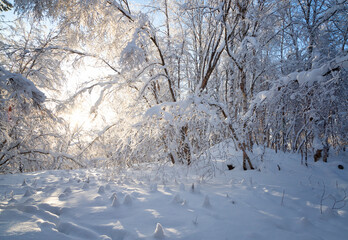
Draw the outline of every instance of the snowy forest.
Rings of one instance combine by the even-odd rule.
[[[99,239],[108,240],[170,239],[201,240],[267,240],[272,239],[297,240],[343,240],[348,234],[348,0],[0,0],[0,239],[71,240]]]
[[[12,2],[1,0],[0,65],[1,102],[0,115],[0,173],[24,172],[48,169],[70,169],[92,167],[130,167],[135,164],[156,162],[189,165],[203,160],[208,165],[215,164],[209,150],[217,144],[229,141],[228,148],[233,148],[243,154],[241,162],[244,170],[258,168],[249,156],[255,146],[286,152],[301,153],[303,164],[321,159],[326,162],[329,155],[344,151],[347,145],[348,121],[348,74],[348,31],[347,0],[261,0],[195,1],[173,0],[135,1],[119,0],[76,0],[72,1],[54,0],[16,0]],[[7,11],[13,11],[12,19],[6,18]]]

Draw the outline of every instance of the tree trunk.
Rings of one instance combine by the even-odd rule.
[[[254,170],[254,168],[249,157],[246,152],[246,146],[244,142],[242,145],[241,143],[240,149],[242,150],[243,154],[243,170],[248,170],[247,166],[247,162],[249,164],[249,168],[252,170]]]
[[[182,127],[180,133],[181,131],[181,137],[178,151],[178,155],[183,161],[183,163],[186,159],[186,164],[189,165],[191,164],[191,151],[190,146],[188,142],[187,132],[188,130],[188,126],[186,125]]]
[[[245,143],[241,143],[236,133],[236,132],[231,123],[229,123],[228,126],[231,131],[232,135],[232,137],[236,143],[236,144],[238,147],[243,153],[243,168],[244,170],[248,170],[247,163],[248,163],[250,169],[253,170],[254,170],[254,167],[246,151],[246,147]],[[227,114],[226,113],[220,106],[213,104],[215,106],[219,108],[220,108],[221,112],[225,119],[227,118]]]

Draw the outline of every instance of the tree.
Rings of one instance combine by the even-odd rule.
[[[11,3],[6,0],[0,0],[0,12],[4,11],[8,11],[13,7]]]
[[[323,160],[327,162],[328,152],[330,147],[334,149],[339,150],[347,144],[347,126],[345,118],[348,112],[346,94],[348,90],[346,81],[347,73],[347,69],[346,64],[348,59],[347,55],[343,57],[338,57],[325,64],[319,68],[307,71],[292,73],[275,81],[272,87],[267,91],[260,92],[253,102],[251,110],[266,115],[261,119],[254,116],[251,121],[256,125],[261,124],[260,130],[269,128],[271,134],[271,147],[285,151],[288,150],[304,153],[307,164],[307,153],[309,149],[313,149],[313,152],[318,154],[314,159],[319,158],[319,152],[323,154]]]
[[[1,87],[1,123],[0,172],[29,171],[50,168],[67,168],[67,165],[83,166],[75,157],[66,153],[70,145],[68,136],[63,136],[65,129],[63,121],[57,117],[45,105],[46,93],[51,97],[56,95],[65,78],[62,68],[63,60],[67,56],[66,51],[62,51],[62,44],[64,36],[63,29],[46,29],[39,23],[28,25],[22,17],[14,22],[4,23],[4,30],[0,35]]]
[[[211,146],[229,138],[233,139],[236,148],[243,152],[243,169],[255,169],[248,155],[254,144],[264,144],[277,150],[295,150],[307,153],[317,140],[324,146],[342,146],[345,136],[335,133],[344,129],[340,116],[322,109],[325,104],[335,109],[338,102],[330,100],[330,93],[342,101],[342,82],[338,80],[345,77],[344,64],[334,71],[327,66],[328,61],[333,64],[333,58],[339,54],[345,57],[347,32],[344,24],[347,20],[344,10],[348,7],[346,1],[298,0],[268,1],[212,0],[206,1],[156,0],[146,13],[134,11],[126,0],[85,1],[75,0],[67,2],[62,0],[34,1],[16,0],[16,12],[31,13],[38,19],[52,18],[64,34],[65,43],[49,42],[50,47],[43,48],[47,54],[58,53],[62,56],[69,53],[78,58],[94,58],[94,62],[110,69],[107,74],[84,85],[67,102],[73,103],[77,97],[92,91],[99,91],[99,97],[90,111],[96,114],[103,103],[111,104],[122,101],[124,105],[115,111],[119,113],[117,119],[97,133],[90,143],[81,148],[80,157],[88,154],[114,160],[116,155],[123,159],[123,165],[145,161],[166,161],[190,165],[206,152]],[[297,78],[320,71],[319,65],[328,71],[322,73],[314,85],[308,78],[296,83]],[[15,62],[17,68],[22,69],[33,56],[24,51],[21,60]],[[164,24],[160,27],[151,17],[152,12],[160,13]],[[102,149],[108,149],[107,153],[103,153]],[[284,80],[286,75],[291,81]],[[340,111],[346,111],[340,106]],[[278,101],[273,101],[270,96]]]

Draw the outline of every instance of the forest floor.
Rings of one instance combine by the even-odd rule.
[[[324,239],[336,240],[348,239],[348,153],[337,156],[331,155],[328,163],[309,161],[308,167],[301,165],[301,157],[295,154],[276,153],[267,150],[262,161],[257,162],[259,170],[243,171],[237,158],[226,157],[237,166],[230,172],[226,167],[226,162],[216,158],[207,168],[207,163],[190,167],[163,165],[142,166],[138,169],[118,170],[102,170],[96,169],[44,171],[22,174],[0,175],[0,239],[115,239],[119,240],[144,239],[205,239],[209,240],[242,239],[290,239],[305,240]],[[339,169],[337,165],[343,165],[345,169]]]

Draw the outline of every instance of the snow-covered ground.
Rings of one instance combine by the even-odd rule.
[[[236,161],[237,168],[231,171],[220,168],[226,164],[214,162],[215,169],[193,166],[190,170],[182,166],[161,166],[119,171],[105,171],[95,169],[63,171],[46,171],[24,174],[0,175],[0,239],[128,239],[218,239],[266,239],[294,239],[299,240],[324,239],[348,239],[348,170],[348,160],[347,155],[329,158],[329,163],[310,163],[308,168],[301,164],[298,155],[267,152],[263,157],[264,161],[258,163],[260,171],[243,171]],[[346,167],[342,170],[337,168],[339,164]],[[233,162],[237,158],[226,156]]]

